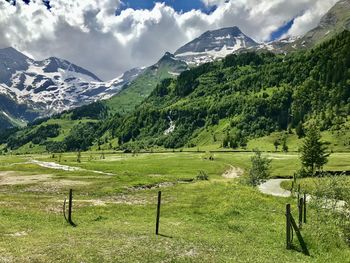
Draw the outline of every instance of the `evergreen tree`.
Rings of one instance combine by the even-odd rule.
[[[288,152],[289,149],[287,143],[287,137],[285,136],[282,141],[282,148],[283,152]]]
[[[81,161],[81,153],[82,152],[78,151],[77,156],[77,162],[80,163]]]
[[[310,174],[314,175],[317,170],[321,169],[327,163],[329,154],[326,152],[327,148],[324,142],[321,141],[321,136],[319,128],[314,122],[309,127],[305,138],[302,146],[300,150],[301,154],[301,160],[303,168]]]
[[[280,144],[280,140],[279,139],[276,139],[276,141],[275,139],[273,143],[274,145],[276,153]]]
[[[300,138],[301,138],[305,136],[305,132],[304,131],[302,122],[299,122],[297,126],[296,127],[296,133],[299,139]]]

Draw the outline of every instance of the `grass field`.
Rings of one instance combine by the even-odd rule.
[[[294,204],[294,200],[263,195],[257,189],[240,184],[240,179],[227,179],[220,176],[232,165],[248,170],[251,153],[222,153],[214,154],[214,160],[210,161],[206,153],[176,153],[154,154],[106,154],[103,160],[100,152],[82,153],[81,163],[77,163],[77,156],[74,152],[60,156],[40,155],[0,156],[0,262],[349,262],[350,249],[338,232],[336,227],[319,223],[317,214],[311,207],[309,214],[309,223],[304,226],[302,233],[311,253],[310,257],[303,255],[300,251],[298,243],[294,240],[295,250],[285,250],[285,204],[289,202]],[[272,176],[290,176],[298,167],[296,154],[269,153],[272,160]],[[67,197],[69,188],[74,188],[73,220],[78,226],[74,228],[68,225],[63,218],[62,209],[63,199]],[[41,167],[29,161],[33,159],[48,162],[54,162],[69,166],[80,167],[86,170],[68,171]],[[329,169],[346,168],[349,154],[333,154],[329,163]],[[162,190],[162,200],[160,230],[161,236],[155,236],[155,222],[157,191]],[[209,181],[194,181],[187,183],[178,180],[192,179],[196,177],[200,169],[209,174]],[[96,173],[96,171],[115,174],[111,175]],[[293,212],[296,216],[296,206],[292,205]],[[160,183],[161,188],[155,187]]]

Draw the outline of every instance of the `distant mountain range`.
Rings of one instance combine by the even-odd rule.
[[[2,102],[0,108],[0,114],[2,119],[8,119],[8,123],[13,123],[15,119],[20,122],[30,121],[39,116],[45,116],[63,111],[99,100],[108,98],[114,95],[120,91],[124,85],[136,78],[143,69],[136,68],[126,72],[121,76],[110,81],[104,82],[91,72],[68,61],[54,57],[49,58],[41,61],[36,61],[26,56],[13,48],[0,49],[0,101]]]
[[[0,129],[24,124],[33,120],[38,117],[46,116],[100,100],[106,100],[106,104],[115,112],[130,111],[149,95],[156,86],[162,79],[176,76],[191,67],[223,58],[229,54],[250,51],[265,50],[277,53],[283,53],[295,50],[312,47],[321,42],[350,27],[350,0],[341,0],[322,18],[319,25],[302,37],[283,39],[268,43],[258,43],[243,33],[237,26],[208,31],[181,47],[173,54],[167,53],[155,64],[146,68],[136,68],[126,72],[121,76],[110,81],[104,82],[91,72],[68,61],[53,57],[40,61],[36,61],[12,48],[0,49]]]
[[[74,107],[78,106],[113,95],[120,90],[122,86],[130,81],[142,71],[138,69],[134,69],[126,73],[122,76],[108,82],[104,82],[91,72],[65,60],[53,57],[40,61],[36,61],[24,55],[18,51],[12,48],[0,49],[0,92],[7,95],[19,104],[24,104],[41,113],[48,114],[62,111]]]

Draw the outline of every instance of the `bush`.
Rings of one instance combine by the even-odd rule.
[[[330,227],[337,228],[332,231],[328,231],[329,240],[334,240],[339,237],[338,228],[342,231],[341,237],[344,238],[347,243],[350,244],[350,213],[347,211],[350,211],[350,188],[346,185],[344,185],[344,177],[324,174],[325,177],[314,179],[315,188],[311,193],[313,197],[311,203],[317,210],[317,225],[326,225]]]
[[[248,184],[252,186],[256,186],[266,181],[270,174],[269,169],[270,171],[270,166],[271,160],[261,156],[261,152],[255,148],[254,153],[254,154],[251,158],[251,163],[252,165],[248,175],[247,182]]]
[[[205,171],[201,170],[200,169],[198,176],[197,174],[196,180],[209,180],[209,176],[208,175]]]

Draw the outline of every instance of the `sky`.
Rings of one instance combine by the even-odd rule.
[[[124,72],[132,68],[152,65],[167,51],[174,52],[180,47],[206,31],[224,27],[237,26],[248,36],[259,42],[290,36],[297,36],[302,35],[316,26],[323,15],[335,4],[337,0],[183,0],[165,0],[161,1],[145,0],[7,0],[0,0],[0,48],[11,46],[28,55],[38,60],[53,56],[66,59],[93,72],[101,78],[105,80],[116,78]]]

